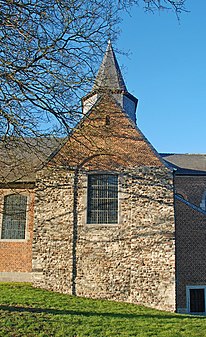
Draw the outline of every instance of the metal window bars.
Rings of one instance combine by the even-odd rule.
[[[95,174],[88,176],[88,203],[87,207],[88,211],[87,216],[87,223],[92,224],[111,224],[118,223],[118,175],[112,174]]]

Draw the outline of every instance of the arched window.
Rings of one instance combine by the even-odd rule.
[[[27,197],[19,194],[12,194],[4,197],[3,219],[2,222],[1,239],[25,239],[26,216],[27,201]]]
[[[200,204],[200,207],[204,210],[206,211],[206,190],[203,194],[202,200]]]

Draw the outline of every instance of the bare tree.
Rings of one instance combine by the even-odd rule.
[[[0,0],[0,123],[0,140],[8,136],[35,136],[40,133],[49,133],[51,127],[63,125],[68,132],[76,120],[77,116],[79,98],[83,95],[83,91],[90,85],[97,64],[109,36],[115,38],[118,29],[117,24],[119,20],[119,11],[129,7],[136,3],[141,3],[137,0],[52,0],[48,1],[44,0]],[[142,0],[147,9],[162,8],[168,5],[178,13],[183,10],[185,1],[165,0]]]
[[[148,10],[159,9],[169,6],[178,13],[184,10],[185,1],[163,0],[49,0],[0,0],[0,149],[1,157],[0,161],[2,174],[1,181],[15,181],[26,175],[28,170],[33,172],[33,167],[44,160],[47,155],[52,152],[59,142],[54,139],[55,134],[64,135],[70,131],[79,119],[81,111],[80,99],[89,89],[106,44],[109,37],[114,40],[118,33],[118,26],[121,10],[127,10],[135,4],[143,5]],[[44,138],[52,133],[52,139]],[[34,157],[34,164],[30,158],[32,153]]]
[[[0,40],[1,44],[0,51],[0,136],[32,136],[41,131],[47,132],[46,127],[58,121],[68,129],[76,118],[77,100],[90,83],[95,69],[94,65],[98,64],[97,60],[104,50],[108,35],[115,36],[119,10],[123,7],[119,2],[111,4],[110,0],[52,0],[48,1],[44,0],[0,0]]]
[[[159,10],[164,10],[168,9],[169,10],[173,10],[176,14],[179,19],[179,14],[183,12],[183,11],[187,11],[185,6],[186,0],[143,0],[145,4],[145,9],[150,11]]]

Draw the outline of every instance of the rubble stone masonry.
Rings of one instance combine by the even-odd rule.
[[[90,172],[73,172],[61,167],[48,167],[40,172],[37,182],[36,201],[36,217],[34,233],[33,252],[33,262],[34,282],[35,286],[85,297],[102,298],[137,303],[161,309],[175,311],[175,250],[174,227],[173,192],[172,174],[166,167],[139,167],[134,170],[120,170],[119,175],[119,223],[110,225],[94,225],[86,223],[87,200],[87,176]]]

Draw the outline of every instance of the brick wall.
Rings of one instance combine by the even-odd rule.
[[[195,175],[191,176],[180,176],[176,175],[175,178],[175,185],[176,193],[182,194],[185,199],[199,207],[202,200],[203,194],[206,190],[206,176],[199,176]]]
[[[19,278],[19,280],[29,279],[28,278],[25,273],[31,273],[32,269],[32,245],[33,233],[34,211],[34,193],[32,190],[24,189],[10,189],[0,189],[0,226],[2,225],[2,216],[4,200],[4,196],[11,194],[21,193],[28,197],[27,213],[26,232],[26,236],[25,240],[12,240],[0,239],[0,280],[8,280],[13,279],[12,273],[18,272],[23,274],[23,279]]]
[[[197,285],[206,285],[206,247],[205,243],[206,235],[206,214],[193,208],[182,201],[176,200],[175,208],[176,212],[176,255],[177,291],[177,309],[181,312],[185,312],[187,307],[186,298],[186,286]]]
[[[176,220],[176,252],[177,260],[176,258],[177,290],[177,310],[180,312],[185,312],[189,309],[187,308],[186,287],[188,286],[198,286],[205,285],[206,276],[205,269],[206,271],[205,257],[206,253],[205,242],[206,230],[205,232],[206,218],[206,213],[202,212],[201,209],[199,211],[191,205],[194,205],[200,207],[204,193],[206,189],[206,176],[191,175],[181,176],[175,175],[175,187],[176,193],[180,194],[185,199],[192,204],[188,206],[184,201],[176,200],[175,210]]]

